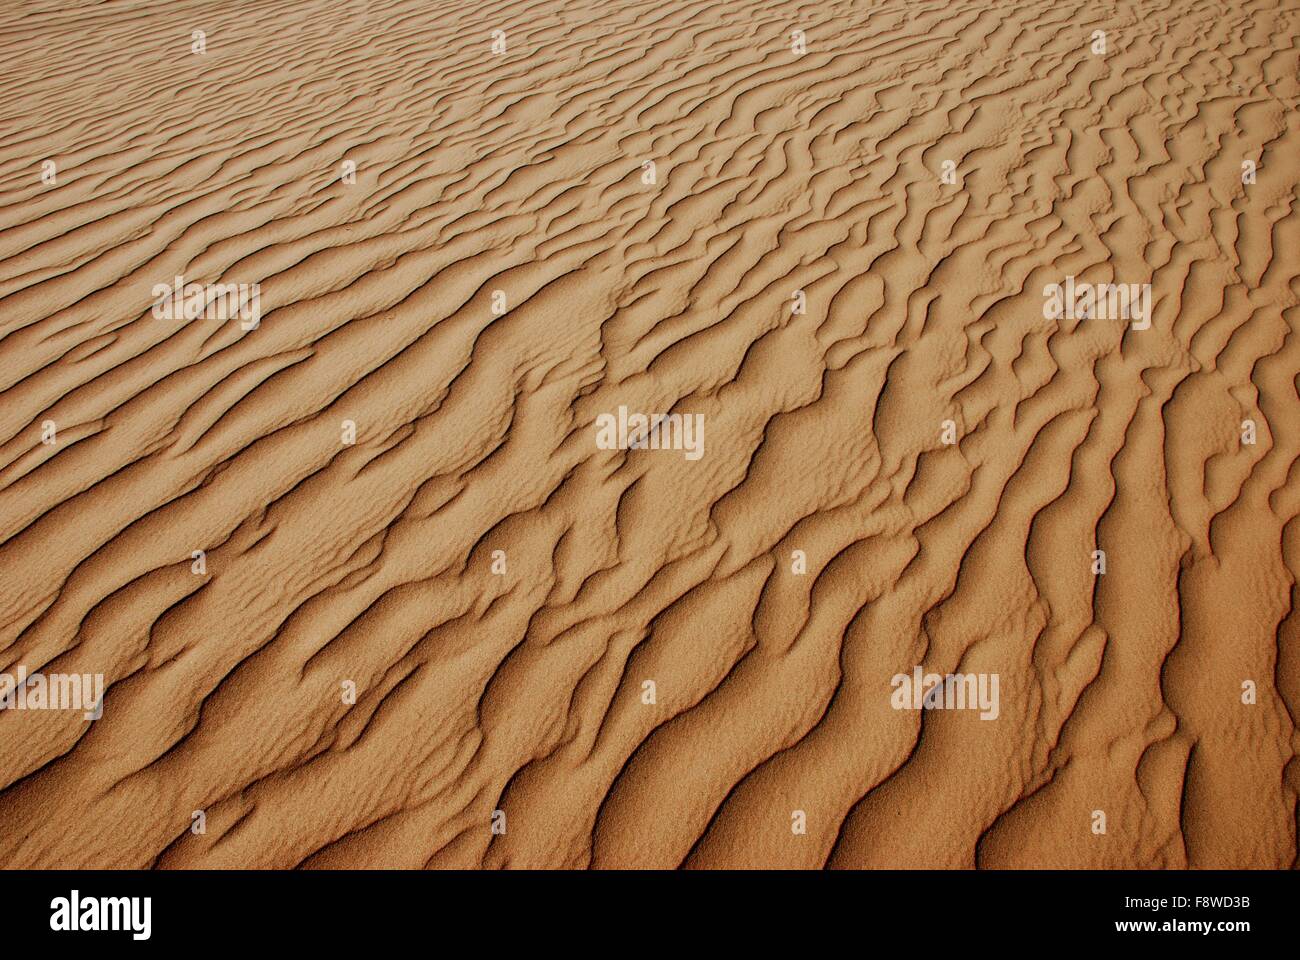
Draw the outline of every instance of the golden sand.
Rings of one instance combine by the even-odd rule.
[[[0,671],[104,676],[103,710],[0,710],[0,865],[11,867],[1285,867],[1297,860],[1300,512],[1300,82],[1297,2],[711,2],[32,2],[10,6],[0,31]],[[1065,282],[1149,287],[1149,317],[1044,309],[1047,288]],[[214,285],[243,285],[259,316],[243,323]]]

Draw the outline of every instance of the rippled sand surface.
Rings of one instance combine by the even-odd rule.
[[[1297,860],[1300,512],[1300,6],[1293,0],[1133,2],[395,2],[29,2],[9,7],[0,36],[0,672],[103,675],[102,717],[71,709],[0,710],[0,864],[10,867],[1288,867]],[[1150,285],[1149,327],[1122,317],[1045,315],[1046,287],[1077,283]],[[915,671],[997,681],[997,710],[900,708],[896,680]],[[156,286],[258,284],[255,323],[157,310]],[[599,439],[619,410],[702,424],[696,448],[639,449]]]

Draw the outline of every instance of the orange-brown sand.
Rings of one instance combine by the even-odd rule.
[[[1300,513],[1300,7],[1295,0],[844,2],[285,0],[112,2],[34,0],[5,8],[0,42],[0,673],[0,865],[8,867],[1291,867],[1297,860]],[[1111,293],[1045,310],[1066,280]],[[105,687],[77,705],[68,674]],[[252,291],[222,316],[226,284]]]

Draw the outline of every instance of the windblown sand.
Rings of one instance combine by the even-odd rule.
[[[0,672],[104,675],[103,708],[0,711],[0,865],[11,867],[1292,867],[1297,857],[1300,515],[1300,7],[1295,0],[1132,2],[559,2],[35,1],[7,6],[0,41]],[[1151,285],[1150,328],[1101,315],[1045,317],[1045,286],[1077,282]],[[192,283],[260,284],[260,322],[156,315],[154,287]],[[597,443],[599,425],[620,410],[704,418],[701,453]],[[924,673],[998,677],[998,713],[896,705],[895,677]]]

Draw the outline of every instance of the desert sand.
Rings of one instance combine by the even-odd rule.
[[[1300,6],[1294,1],[473,2],[272,0],[95,3],[35,1],[5,7],[0,42],[0,674],[42,675],[48,695],[0,711],[0,865],[7,867],[475,868],[1294,867],[1297,857],[1300,515]],[[1136,292],[1121,302],[1045,307],[1066,281]],[[103,678],[94,710],[53,700],[54,677]],[[225,316],[207,307],[226,287],[245,291]]]

